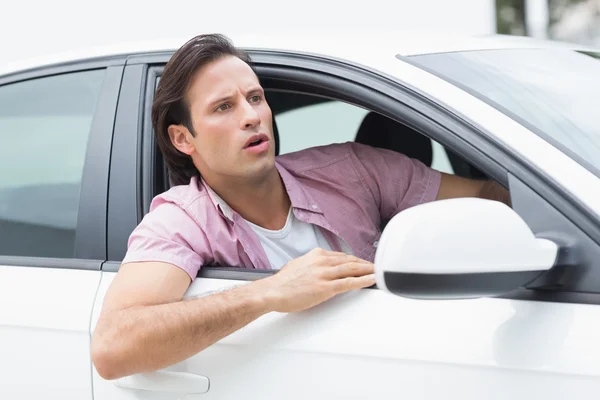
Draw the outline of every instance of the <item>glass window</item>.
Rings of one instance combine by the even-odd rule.
[[[370,112],[368,110],[340,101],[315,101],[316,103],[295,108],[275,114],[275,120],[279,132],[280,142],[280,155],[312,147],[334,143],[342,143],[350,141],[354,141],[365,116]],[[431,167],[442,172],[453,173],[453,169],[444,148],[436,142],[432,142],[433,158]],[[277,101],[285,100],[280,93]],[[271,106],[277,110],[277,103]],[[308,98],[304,94],[301,98]],[[294,94],[289,96],[299,96]]]
[[[562,49],[522,49],[461,52],[410,57],[415,63],[464,88],[516,119],[531,127],[535,132],[573,157],[600,176],[600,118],[598,113],[600,102],[600,54],[580,52]]]
[[[340,101],[327,101],[327,102],[310,105],[298,108],[275,115],[276,121],[280,136],[280,155],[312,147],[334,143],[343,143],[349,141],[353,141],[363,119],[369,111]]]
[[[75,234],[78,212],[80,188],[88,138],[105,71],[95,70],[41,78],[0,86],[0,180],[0,255],[51,257],[72,257],[74,253]]]

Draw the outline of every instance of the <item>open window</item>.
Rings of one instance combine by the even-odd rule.
[[[477,157],[478,169],[458,154],[465,152],[467,144],[436,120],[432,113],[423,113],[414,108],[410,98],[395,85],[387,83],[383,91],[380,79],[366,75],[358,76],[356,80],[341,77],[343,69],[336,74],[328,74],[317,65],[309,72],[300,68],[279,67],[269,64],[258,62],[256,66],[268,102],[273,112],[277,154],[281,155],[316,146],[353,141],[377,147],[387,148],[420,160],[426,165],[440,171],[467,177],[483,178],[489,176],[499,177],[501,183],[506,184],[506,175],[500,166],[492,160]],[[153,152],[143,164],[152,170],[150,180],[152,191],[143,197],[144,213],[148,210],[152,198],[170,187],[166,168],[154,140],[145,141],[145,152]],[[248,280],[258,279],[266,273],[276,272],[243,269],[226,266],[202,268],[199,276]],[[149,75],[148,90],[154,91],[162,70],[157,68]],[[152,129],[147,121],[144,130]],[[151,96],[146,96],[146,101],[152,101]],[[481,171],[479,165],[485,166]]]

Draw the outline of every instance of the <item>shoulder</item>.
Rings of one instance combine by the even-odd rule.
[[[162,193],[154,197],[150,206],[150,212],[151,212],[163,204],[173,204],[184,210],[188,209],[195,204],[203,202],[207,198],[208,194],[205,188],[198,182],[197,178],[192,178],[189,184],[174,186]]]
[[[123,262],[157,261],[172,264],[181,268],[187,272],[194,281],[197,271],[205,262],[210,261],[212,256],[206,233],[207,224],[206,219],[201,215],[210,213],[207,200],[207,194],[197,182],[192,181],[189,185],[182,185],[174,187],[156,196],[151,203],[150,210],[129,236],[127,253]]]
[[[354,142],[345,142],[313,147],[294,152],[281,155],[277,157],[277,162],[286,168],[297,173],[308,172],[315,169],[319,169],[329,165],[340,164],[350,161],[357,161],[366,156],[374,155],[378,154],[381,150],[370,146]]]
[[[189,184],[175,186],[160,194],[154,197],[151,203],[149,211],[144,218],[146,221],[159,221],[170,226],[177,226],[176,222],[180,223],[184,220],[193,221],[199,228],[203,228],[207,219],[207,215],[211,213],[211,207],[212,203],[207,191],[197,178],[192,178]]]

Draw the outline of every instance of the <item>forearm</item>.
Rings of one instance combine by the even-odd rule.
[[[95,366],[101,375],[109,380],[137,373],[154,371],[182,361],[199,352],[226,336],[234,332],[269,311],[268,301],[263,298],[255,282],[250,284],[220,293],[197,299],[150,306],[144,306],[106,312],[98,322],[92,342],[92,355]]]
[[[511,206],[510,194],[509,191],[495,181],[494,180],[484,181],[479,190],[477,197],[492,200],[499,201]]]

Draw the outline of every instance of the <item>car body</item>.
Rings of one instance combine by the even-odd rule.
[[[561,81],[534,62],[529,70],[518,63],[532,53],[555,60],[597,56],[600,51],[573,45],[509,37],[404,36],[391,32],[385,36],[270,35],[232,35],[234,43],[250,52],[278,126],[280,154],[316,145],[353,140],[365,116],[373,110],[431,141],[434,168],[465,176],[493,178],[510,189],[513,209],[535,236],[559,243],[561,249],[552,270],[512,291],[492,296],[467,296],[462,299],[423,299],[406,297],[371,288],[342,295],[300,314],[267,314],[191,358],[160,371],[108,381],[98,375],[90,359],[90,339],[107,290],[125,254],[128,236],[148,210],[152,198],[169,187],[165,166],[153,140],[149,113],[156,85],[166,62],[183,41],[122,44],[6,67],[0,72],[0,256],[0,398],[116,399],[351,398],[479,399],[592,397],[600,391],[600,181],[596,165],[600,117],[589,110],[580,115],[564,106],[560,110],[537,98],[526,104],[547,105],[535,118],[495,96],[507,87],[510,99],[524,99],[522,92],[543,90],[544,79],[512,89],[508,77],[519,78],[522,69],[549,80],[552,85]],[[204,268],[185,294],[188,300],[264,277],[271,272],[223,266]],[[598,61],[588,67],[587,58],[574,74],[563,68],[558,76],[589,79],[588,85],[563,85],[570,102],[580,101],[572,90],[581,87],[590,92],[576,110],[597,109]],[[501,82],[485,68],[472,71],[482,54],[499,66]],[[570,116],[554,122],[557,127],[567,119],[573,130],[564,135],[542,124],[557,115]],[[457,252],[482,245],[476,241],[457,245]],[[468,80],[477,73],[483,74],[479,81]],[[380,237],[372,237],[375,252]],[[437,229],[452,223],[443,219]],[[490,222],[489,231],[500,230]]]

